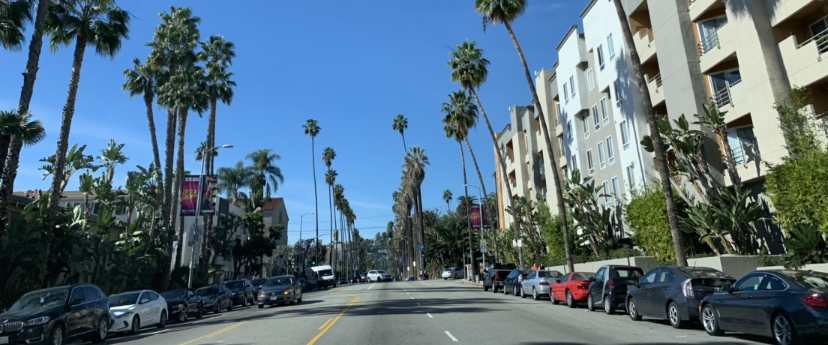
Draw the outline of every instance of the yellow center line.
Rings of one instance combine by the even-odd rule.
[[[246,322],[241,322],[236,324],[220,330],[201,337],[178,345],[188,345],[204,339],[210,338],[229,331],[237,328]]]
[[[349,302],[344,310],[339,314],[315,337],[306,345],[312,345],[316,343],[321,337],[325,335],[327,331],[329,331],[332,326],[346,313],[348,309],[356,303],[360,298],[360,296],[354,296],[354,298]]]
[[[333,320],[333,318],[329,318],[323,325],[318,328],[318,330],[322,330],[326,326]]]

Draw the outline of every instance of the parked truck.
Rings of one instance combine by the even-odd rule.
[[[504,286],[506,278],[510,273],[510,272],[516,268],[516,264],[508,264],[494,263],[485,268],[483,278],[483,287],[484,291],[488,291],[490,287],[496,293],[499,289],[502,290]]]

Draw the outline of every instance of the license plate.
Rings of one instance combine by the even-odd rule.
[[[269,299],[271,300],[278,300],[279,298],[278,296],[274,296]]]
[[[0,344],[8,344],[9,342],[9,337],[7,336],[2,336],[4,337],[0,337]]]

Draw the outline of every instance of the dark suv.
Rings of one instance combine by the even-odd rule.
[[[252,305],[256,303],[256,295],[257,289],[253,285],[249,279],[243,278],[245,279],[233,280],[225,282],[225,286],[231,291],[231,296],[232,304],[236,305],[237,304],[244,306],[248,304]]]
[[[68,338],[81,338],[97,343],[103,342],[106,338],[110,323],[109,308],[109,302],[106,296],[96,285],[71,285],[33,291],[22,296],[4,313],[0,314],[0,344],[63,344]]]
[[[639,280],[643,275],[643,271],[640,267],[616,265],[608,265],[599,268],[595,275],[591,280],[588,290],[587,304],[590,311],[595,311],[596,306],[603,307],[606,314],[613,314],[616,309],[626,309],[626,299],[628,287],[637,285]]]

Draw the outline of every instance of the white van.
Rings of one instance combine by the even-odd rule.
[[[317,283],[317,287],[321,289],[323,287],[327,289],[329,286],[336,287],[337,282],[331,266],[327,265],[322,266],[315,266],[310,268],[317,273],[318,277]]]

